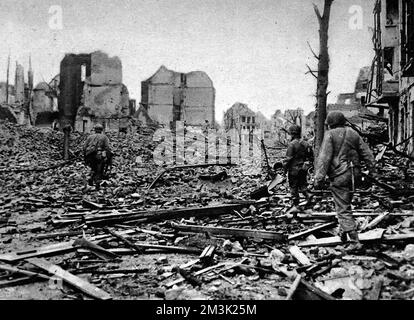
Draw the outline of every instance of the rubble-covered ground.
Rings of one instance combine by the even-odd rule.
[[[152,188],[148,188],[162,169],[153,162],[153,151],[158,144],[152,140],[153,129],[141,129],[134,135],[109,135],[116,157],[109,177],[99,191],[87,185],[88,170],[80,156],[84,135],[76,133],[71,136],[71,161],[62,161],[62,134],[48,129],[29,128],[0,122],[0,299],[89,299],[93,297],[77,286],[82,278],[99,293],[95,297],[123,299],[301,299],[302,282],[318,289],[320,299],[414,299],[414,215],[413,206],[414,192],[413,173],[406,160],[395,156],[391,150],[383,152],[379,145],[374,151],[378,155],[381,180],[387,190],[376,185],[357,190],[353,204],[364,249],[356,252],[347,251],[347,246],[338,242],[333,203],[328,191],[315,192],[312,203],[303,202],[303,211],[297,215],[292,215],[286,182],[276,187],[270,197],[253,201],[250,194],[268,183],[265,165],[260,174],[253,175],[243,166],[215,166],[167,171]],[[273,163],[284,151],[268,148]],[[63,270],[77,276],[71,278]]]

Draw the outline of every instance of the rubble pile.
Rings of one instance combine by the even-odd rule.
[[[376,184],[357,190],[353,204],[363,248],[357,252],[349,252],[336,235],[336,221],[333,203],[328,190],[313,191],[313,201],[302,200],[300,213],[292,212],[285,178],[268,195],[258,200],[250,198],[253,192],[269,185],[265,164],[259,174],[246,171],[245,166],[223,165],[189,165],[160,168],[153,163],[152,154],[157,145],[153,140],[153,130],[142,130],[135,134],[109,134],[115,157],[110,176],[99,191],[86,184],[88,170],[79,157],[85,136],[77,133],[71,136],[71,161],[63,162],[61,153],[63,136],[58,132],[26,128],[2,122],[0,134],[1,145],[0,194],[0,298],[101,299],[313,299],[321,300],[340,299],[413,299],[414,261],[414,216],[413,212],[414,186],[412,169],[404,167],[406,160],[394,155],[391,150],[377,149],[382,188]],[[270,148],[272,162],[284,153]],[[60,285],[51,285],[55,276],[63,281]]]

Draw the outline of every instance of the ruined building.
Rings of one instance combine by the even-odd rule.
[[[31,113],[33,122],[34,125],[38,127],[52,127],[57,122],[58,118],[58,104],[57,102],[58,92],[57,88],[58,82],[57,83],[59,77],[57,75],[50,83],[42,82],[40,83],[33,89]]]
[[[141,106],[144,110],[137,111],[144,121],[148,117],[154,122],[168,126],[177,121],[185,121],[187,125],[194,126],[204,126],[206,119],[213,127],[215,122],[215,89],[211,80],[205,72],[200,71],[196,71],[188,73],[181,73],[170,70],[162,65],[155,74],[141,83]]]
[[[224,126],[226,130],[234,129],[239,130],[253,130],[259,128],[259,124],[256,120],[256,113],[250,109],[247,105],[239,102],[237,102],[225,112],[224,117]]]
[[[271,137],[272,127],[272,121],[270,120],[264,115],[259,111],[256,114],[257,121],[261,130],[262,130],[263,136],[267,139]]]
[[[370,72],[370,67],[362,67],[359,72],[355,83],[354,92],[346,93],[342,93],[338,95],[336,103],[332,104],[328,104],[327,108],[327,112],[338,111],[342,112],[344,114],[348,121],[357,126],[361,129],[364,129],[371,125],[371,121],[367,119],[367,115],[375,115],[370,109],[366,107],[367,90],[371,73]]]
[[[0,83],[0,119],[5,119],[20,124],[31,124],[30,109],[31,95],[33,87],[33,71],[31,67],[31,60],[29,60],[28,83],[25,83],[24,71],[24,67],[20,64],[16,62],[15,77],[14,85],[7,85],[7,83]]]
[[[414,25],[412,21],[414,13],[414,0],[377,0],[374,9],[374,37],[373,37],[375,56],[372,66],[372,75],[367,88],[367,105],[371,108],[377,108],[382,115],[384,109],[388,109],[389,135],[390,142],[409,153],[414,152],[414,72]]]
[[[72,125],[76,131],[87,132],[93,129],[95,123],[101,123],[104,127],[106,131],[111,130],[117,130],[122,127],[127,127],[132,114],[130,106],[129,95],[127,88],[122,82],[122,63],[118,57],[110,57],[102,52],[98,51],[90,54],[66,54],[61,63],[60,73],[59,98],[59,110],[61,126],[68,124]]]

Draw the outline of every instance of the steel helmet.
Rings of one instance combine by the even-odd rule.
[[[97,131],[98,131],[102,132],[103,130],[103,126],[99,123],[98,123],[94,126],[94,130]]]
[[[297,125],[291,125],[293,126],[289,127],[288,131],[290,135],[294,136],[301,135],[301,127]]]
[[[328,114],[326,119],[325,124],[329,125],[331,127],[336,127],[345,125],[346,121],[346,119],[343,113],[338,111],[333,111]]]

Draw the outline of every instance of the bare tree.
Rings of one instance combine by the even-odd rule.
[[[308,65],[308,73],[310,73],[317,78],[317,92],[316,96],[317,100],[316,106],[315,129],[315,156],[319,155],[319,150],[323,141],[325,125],[324,126],[327,112],[327,98],[328,94],[327,89],[329,81],[329,61],[330,63],[328,48],[328,34],[330,15],[331,7],[334,0],[325,0],[323,14],[321,14],[317,6],[314,3],[314,10],[319,23],[319,55],[316,55],[312,49],[311,50],[314,56],[318,61],[318,68],[317,72],[311,70],[311,69]]]

